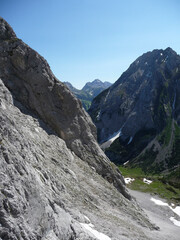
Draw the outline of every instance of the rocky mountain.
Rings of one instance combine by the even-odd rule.
[[[95,80],[91,82],[87,82],[83,88],[82,87],[82,91],[87,92],[92,96],[93,96],[93,98],[95,97],[104,90],[111,86],[112,85],[111,83],[106,81],[104,82],[100,81],[102,80],[96,79]]]
[[[94,81],[86,83],[84,87],[80,90],[77,89],[73,87],[71,83],[67,82],[64,82],[69,89],[74,93],[77,98],[81,100],[82,104],[86,111],[87,110],[88,110],[94,97],[95,97],[104,90],[111,86],[112,84],[108,82],[103,82],[98,79],[95,79]]]
[[[97,127],[98,135],[98,140],[102,147],[111,160],[119,164],[129,161],[141,166],[145,170],[156,172],[163,171],[167,169],[177,169],[180,163],[180,98],[180,56],[170,48],[163,50],[155,50],[144,54],[134,61],[130,66],[112,86],[100,94],[93,100],[89,113]]]
[[[96,130],[90,118],[81,105],[79,100],[74,96],[64,84],[58,81],[51,71],[49,66],[45,59],[18,38],[12,29],[4,19],[0,18],[0,165],[1,169],[0,176],[0,240],[84,240],[155,239],[162,239],[162,234],[155,231],[156,227],[150,223],[147,217],[127,191],[121,174],[114,164],[112,164],[99,147],[96,141]]]

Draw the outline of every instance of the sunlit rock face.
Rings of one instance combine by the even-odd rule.
[[[45,60],[37,53],[19,39],[4,19],[0,18],[0,169],[0,239],[5,240],[94,240],[100,236],[106,239],[155,239],[150,231],[157,228],[150,223],[147,217],[126,190],[123,177],[115,165],[111,163],[101,150],[96,141],[96,130],[89,116],[82,108],[80,103],[63,84],[56,79]]]
[[[158,161],[162,158],[163,161],[172,155],[172,148],[178,149],[177,144],[179,144],[174,137],[176,134],[174,129],[179,128],[180,124],[180,56],[170,48],[163,50],[155,50],[148,52],[137,58],[115,83],[108,89],[103,92],[95,98],[89,111],[93,121],[97,127],[98,135],[98,141],[106,151],[107,156],[113,161],[118,163],[122,163],[128,160],[132,160],[140,154],[152,140],[159,136],[160,141],[155,144],[154,152],[161,152],[162,145],[171,145],[163,155],[157,157]],[[166,138],[168,134],[172,134],[172,142]],[[167,165],[171,161],[170,159],[162,164]],[[166,132],[167,128],[171,128],[171,133]],[[177,161],[171,164],[174,166],[178,164]]]
[[[82,107],[80,102],[69,90],[64,84],[57,80],[51,71],[49,66],[45,59],[20,40],[18,39],[10,26],[2,19],[0,21],[1,25],[0,60],[0,76],[6,87],[10,90],[13,95],[14,101],[18,101],[25,107],[30,110],[47,124],[55,131],[57,135],[65,141],[68,148],[72,150],[75,154],[95,168],[97,172],[109,181],[112,182],[117,189],[130,199],[130,196],[127,192],[124,186],[124,181],[120,173],[117,168],[112,168],[108,159],[100,148],[96,141],[96,129],[89,116]]]

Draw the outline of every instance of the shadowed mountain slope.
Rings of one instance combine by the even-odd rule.
[[[162,171],[168,169],[178,168],[180,159],[179,151],[180,143],[180,136],[179,132],[180,120],[180,56],[170,48],[163,50],[155,50],[145,53],[133,62],[130,66],[112,86],[100,94],[93,100],[89,113],[97,127],[98,135],[98,140],[105,150],[108,157],[113,161],[120,164],[136,158],[135,162],[141,165],[145,170],[148,169],[154,171]],[[139,159],[139,154],[141,154]]]

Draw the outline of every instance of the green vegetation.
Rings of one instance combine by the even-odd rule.
[[[84,108],[86,111],[90,108],[91,104],[91,101],[81,99],[82,104]]]
[[[129,168],[121,166],[119,166],[119,168],[124,177],[140,178],[144,177],[145,176],[146,176],[145,172],[140,168]]]
[[[180,167],[179,167],[170,173],[165,177],[164,177],[163,181],[164,179],[164,182],[167,182],[175,187],[179,188],[180,190]]]
[[[158,140],[162,145],[167,146],[169,143],[171,138],[172,130],[172,119],[168,119],[166,126],[158,138]]]
[[[174,140],[172,150],[171,157],[170,157],[166,160],[166,164],[167,163],[169,168],[171,168],[175,166],[180,163],[180,127],[176,124],[178,123],[174,123]],[[180,173],[178,177],[179,181],[179,185],[180,183]]]
[[[158,153],[159,152],[154,150],[154,146],[153,144],[151,148],[146,150],[145,153],[141,154],[140,156],[135,159],[135,164],[132,164],[139,167],[143,170],[144,174],[145,173],[157,174],[158,173],[163,170],[164,170],[162,165],[161,167],[160,164],[153,164],[155,160]]]
[[[135,190],[157,194],[161,197],[166,199],[170,201],[175,201],[173,202],[179,203],[180,201],[180,189],[173,186],[165,181],[166,177],[163,175],[151,175],[146,173],[140,168],[132,168],[121,166],[119,166],[119,168],[124,177],[128,177],[136,179],[131,183],[127,185],[129,189]],[[147,184],[143,182],[143,178],[146,178],[153,181],[151,184]]]
[[[166,87],[167,86],[161,86],[163,87],[159,88],[157,94],[154,106],[155,106],[153,114],[153,117],[154,121],[158,127],[158,129],[162,130],[165,127],[167,118],[167,114],[168,108],[167,106],[170,100],[168,90]],[[170,116],[170,113],[168,113],[168,116]]]

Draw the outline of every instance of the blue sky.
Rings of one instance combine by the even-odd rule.
[[[84,84],[97,78],[103,81],[115,82],[136,58],[146,52],[155,49],[164,49],[168,47],[172,47],[180,55],[180,0],[0,0],[0,15],[12,26],[18,37],[42,55],[48,62],[53,72],[60,81],[68,81],[78,88],[82,88]]]

